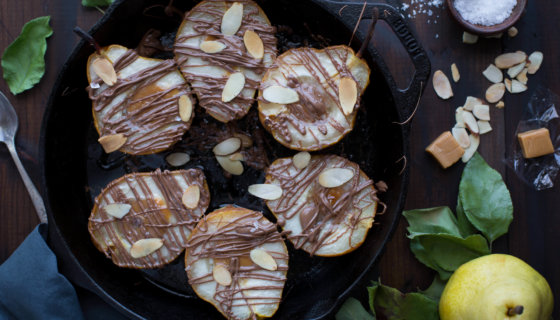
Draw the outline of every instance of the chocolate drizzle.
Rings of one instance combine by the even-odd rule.
[[[147,173],[131,173],[111,182],[95,200],[95,205],[89,218],[88,229],[96,247],[101,251],[117,265],[121,267],[136,268],[153,268],[161,266],[175,259],[184,249],[191,232],[200,218],[206,210],[210,202],[209,190],[202,171],[195,169],[161,172],[158,168],[155,172]],[[146,238],[158,238],[163,239],[163,247],[153,253],[141,258],[134,258],[129,254],[130,246],[139,240]],[[198,206],[194,209],[187,209],[182,203],[182,194],[186,186],[197,185],[200,189],[200,198]],[[131,210],[121,219],[114,218],[106,213],[103,207],[115,203],[131,204]]]
[[[94,119],[100,136],[122,133],[128,139],[120,150],[124,152],[137,155],[155,153],[166,149],[181,139],[182,135],[188,130],[191,120],[187,122],[181,121],[178,108],[178,98],[186,94],[193,103],[189,87],[183,79],[165,82],[173,84],[165,88],[158,86],[157,82],[163,78],[171,75],[176,72],[180,78],[174,60],[161,60],[161,62],[142,69],[124,78],[119,77],[116,84],[110,87],[106,85],[99,79],[93,80],[87,88],[90,98],[93,102]],[[115,72],[122,74],[124,69],[136,61],[139,57],[136,51],[128,49],[113,64]]]
[[[271,305],[274,310],[280,302],[281,295],[284,285],[288,268],[288,254],[281,235],[273,224],[265,218],[261,213],[242,208],[231,206],[227,206],[211,213],[199,222],[187,245],[186,258],[186,270],[189,276],[189,282],[196,290],[197,286],[211,283],[215,284],[215,291],[212,297],[205,297],[205,300],[211,299],[213,304],[229,319],[237,319],[234,308],[246,307],[251,319],[258,319],[254,309],[259,306]],[[276,271],[265,270],[253,263],[250,257],[250,251],[258,247],[263,248],[275,259],[278,266]],[[220,264],[227,268],[233,278],[230,286],[223,286],[214,281],[212,270],[212,265]],[[256,284],[250,280],[265,281],[269,284]],[[205,291],[211,290],[207,286]]]
[[[371,225],[376,212],[378,201],[373,183],[360,169],[358,165],[343,158],[335,155],[313,156],[308,166],[300,170],[295,167],[291,158],[278,159],[270,167],[267,172],[266,183],[280,185],[284,192],[280,199],[266,202],[270,209],[277,217],[285,231],[293,231],[288,236],[294,247],[303,249],[311,254],[329,256],[342,254],[347,252],[332,252],[331,246],[344,237],[346,250],[350,251],[358,247],[361,241],[356,241],[354,233],[359,229],[364,229],[362,241]],[[347,168],[354,172],[353,178],[344,185],[334,188],[324,188],[317,181],[319,176],[325,169],[334,167]],[[294,230],[294,222],[301,227]]]
[[[264,73],[272,63],[277,53],[277,40],[275,36],[276,28],[272,27],[261,9],[251,0],[239,0],[244,6],[244,14],[241,26],[234,36],[226,36],[221,33],[221,24],[224,13],[233,1],[206,0],[202,2],[185,15],[185,20],[178,32],[174,50],[176,59],[185,77],[192,86],[199,99],[199,103],[211,115],[219,121],[226,122],[243,117],[248,111],[254,100],[254,95]],[[228,78],[224,73],[230,74],[238,71],[244,72],[246,78],[245,90],[230,102],[226,103],[221,100],[221,95],[225,84]],[[246,30],[253,30],[258,34],[264,45],[264,59],[255,59],[248,53],[243,40],[243,36]],[[200,43],[206,40],[212,40],[222,42],[226,47],[221,52],[213,53],[206,53],[199,48]],[[208,68],[212,68],[214,72],[208,72]]]

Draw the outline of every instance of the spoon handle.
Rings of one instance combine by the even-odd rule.
[[[41,196],[34,185],[21,162],[17,153],[13,141],[6,141],[7,147],[14,161],[19,172],[28,191],[34,206],[37,212],[38,217],[41,223],[47,223],[47,218],[46,211],[43,200]]]

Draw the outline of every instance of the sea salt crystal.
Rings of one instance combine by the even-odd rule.
[[[419,16],[423,15],[431,17],[435,15],[436,12],[433,10],[442,10],[444,0],[402,0],[402,3],[400,7],[401,10],[406,17],[413,19]],[[433,18],[434,23],[437,22]]]
[[[511,14],[517,2],[516,0],[494,0],[490,1],[486,0],[455,0],[453,4],[456,9],[462,17],[465,20],[471,23],[486,26],[496,25],[506,20]]]

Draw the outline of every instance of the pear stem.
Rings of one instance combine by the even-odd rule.
[[[521,315],[523,313],[524,309],[525,308],[521,305],[518,305],[512,308],[508,308],[507,315],[510,316]]]

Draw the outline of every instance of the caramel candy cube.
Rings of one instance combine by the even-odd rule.
[[[436,159],[444,169],[448,168],[455,163],[461,158],[465,151],[458,143],[449,130],[442,134],[426,148],[426,151],[436,158]]]
[[[538,157],[549,154],[554,153],[554,148],[550,137],[549,130],[545,128],[539,128],[541,129],[532,130],[524,132],[518,134],[518,138],[522,151],[524,158],[533,158]]]

